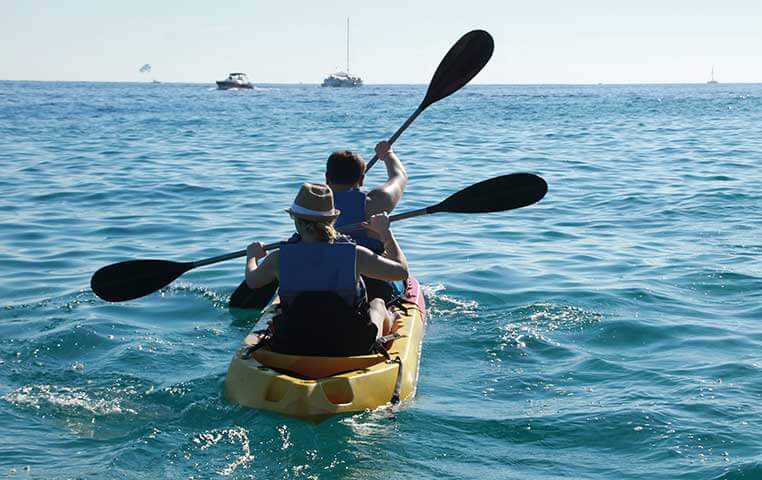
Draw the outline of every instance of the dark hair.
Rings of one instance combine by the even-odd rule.
[[[326,166],[326,178],[329,183],[341,185],[353,184],[357,183],[365,172],[365,162],[359,154],[346,150],[333,152],[329,157]]]

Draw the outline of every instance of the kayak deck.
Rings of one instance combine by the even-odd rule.
[[[318,421],[335,414],[373,409],[390,402],[400,368],[398,363],[386,361],[383,355],[377,354],[348,357],[323,357],[280,354],[263,347],[250,356],[246,352],[260,341],[261,333],[253,329],[232,359],[226,377],[224,391],[226,400],[248,407],[263,409],[299,418]],[[411,278],[406,281],[401,308],[392,307],[401,316],[396,322],[398,337],[386,346],[392,359],[399,357],[402,362],[402,373],[400,393],[400,400],[411,399],[416,391],[422,340],[425,332],[426,313],[424,300],[417,281]],[[262,319],[266,321],[272,318],[275,309],[272,305],[263,314]]]

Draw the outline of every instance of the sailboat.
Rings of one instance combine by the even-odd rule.
[[[707,84],[716,84],[719,82],[715,80],[714,75],[714,66],[713,64],[711,71],[711,78],[708,82],[707,80]]]
[[[346,71],[340,71],[332,74],[325,78],[322,84],[323,87],[358,87],[363,85],[363,81],[360,77],[349,73],[349,18],[347,18],[347,64]]]

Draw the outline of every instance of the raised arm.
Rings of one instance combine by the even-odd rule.
[[[385,183],[369,192],[366,207],[366,214],[368,218],[375,214],[383,212],[390,212],[394,209],[401,198],[407,183],[408,178],[407,173],[402,163],[386,140],[377,144],[376,151],[379,157],[386,165],[388,179]]]

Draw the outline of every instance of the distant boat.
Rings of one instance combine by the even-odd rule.
[[[707,84],[716,84],[719,82],[715,80],[714,75],[714,66],[712,66],[711,73],[711,78],[708,82],[707,80]]]
[[[217,86],[219,90],[240,89],[253,89],[253,86],[250,82],[246,74],[239,72],[230,73],[227,79],[220,81],[216,81]]]
[[[346,64],[347,66],[346,71],[340,71],[332,74],[325,78],[322,84],[323,87],[358,87],[363,85],[362,79],[358,76],[350,74],[349,65],[349,18],[347,18],[347,60]]]
[[[145,64],[139,69],[139,73],[144,74],[148,74],[152,72],[152,66],[149,64]],[[160,83],[159,81],[154,79],[153,81],[152,79],[152,83]]]
[[[325,78],[322,84],[323,87],[355,87],[362,86],[364,81],[358,76],[354,76],[348,73],[340,71],[332,74]]]

